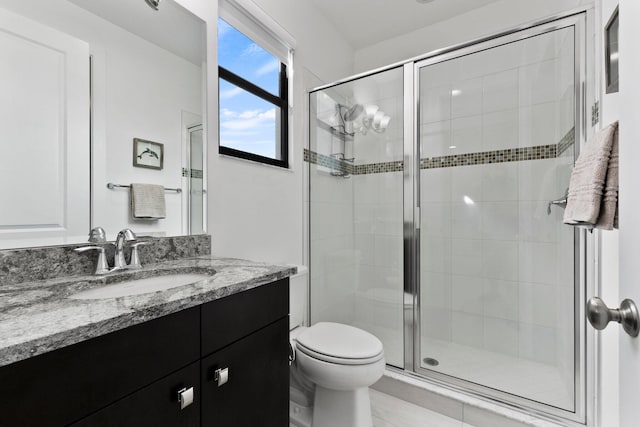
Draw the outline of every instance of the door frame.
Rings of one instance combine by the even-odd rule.
[[[405,83],[404,88],[404,213],[404,290],[405,300],[404,323],[405,372],[416,374],[429,381],[472,397],[492,401],[557,421],[569,426],[594,425],[594,404],[586,398],[593,395],[595,372],[595,335],[586,329],[583,303],[595,288],[595,272],[596,256],[594,235],[578,229],[574,231],[575,263],[574,322],[575,412],[571,412],[449,376],[420,368],[420,216],[420,155],[419,124],[420,110],[419,70],[423,67],[563,28],[574,27],[575,35],[575,114],[574,118],[576,159],[592,130],[591,123],[587,121],[587,105],[591,105],[594,95],[593,84],[593,55],[586,54],[593,51],[593,8],[589,7],[563,14],[488,37],[437,51],[404,64]]]

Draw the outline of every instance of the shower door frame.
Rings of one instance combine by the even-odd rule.
[[[568,27],[574,27],[574,48],[575,62],[574,91],[575,95],[574,124],[575,133],[574,148],[576,158],[591,129],[591,123],[587,123],[587,99],[592,97],[587,81],[591,81],[593,68],[588,62],[586,43],[590,43],[587,31],[593,21],[592,9],[582,9],[553,17],[489,37],[438,51],[404,64],[404,170],[403,174],[404,210],[403,228],[404,232],[404,293],[409,294],[414,309],[404,311],[404,371],[421,377],[445,387],[477,398],[494,400],[526,412],[530,412],[562,422],[568,425],[590,425],[593,419],[592,409],[587,404],[587,392],[594,389],[593,376],[586,372],[595,373],[595,362],[586,354],[594,354],[593,333],[587,334],[584,319],[584,302],[587,295],[593,294],[594,284],[593,263],[586,262],[594,255],[594,239],[583,230],[575,229],[574,237],[574,411],[569,411],[512,394],[424,368],[420,367],[420,227],[420,93],[419,70],[424,67]]]

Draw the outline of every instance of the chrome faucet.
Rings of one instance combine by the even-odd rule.
[[[138,247],[150,243],[144,241],[138,242],[135,234],[132,230],[127,228],[120,231],[117,236],[114,246],[115,246],[114,267],[109,268],[105,252],[104,245],[112,243],[106,242],[104,229],[97,227],[91,230],[90,237],[90,241],[97,244],[77,248],[73,250],[79,253],[94,250],[98,251],[99,255],[96,263],[95,274],[102,275],[124,269],[138,269],[142,268],[138,251]],[[129,265],[126,262],[124,252],[125,241],[131,241],[131,257]]]
[[[105,251],[105,244],[111,244],[106,241],[106,235],[105,230],[101,227],[94,227],[89,234],[89,242],[94,243],[94,245],[79,247],[74,249],[75,252],[80,253],[94,250],[98,252],[94,274],[97,275],[105,275],[112,271],[109,267]]]
[[[126,268],[127,266],[124,254],[124,245],[125,241],[135,241],[136,237],[135,233],[130,229],[127,228],[120,231],[117,236],[115,244],[115,249],[114,266],[113,271]]]

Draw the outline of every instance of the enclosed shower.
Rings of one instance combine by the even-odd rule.
[[[587,285],[584,272],[585,234],[562,223],[562,204],[556,201],[565,195],[573,164],[586,131],[584,107],[586,13],[580,13],[455,47],[310,91],[310,136],[305,158],[309,168],[310,320],[347,323],[371,332],[383,341],[388,367],[438,384],[554,417],[580,421],[585,419],[585,335],[580,306]]]

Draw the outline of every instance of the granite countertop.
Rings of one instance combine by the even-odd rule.
[[[290,276],[296,272],[296,267],[272,265],[236,259],[228,259],[203,256],[145,265],[141,270],[126,270],[103,276],[75,276],[0,286],[0,367],[40,354],[70,345],[208,302]],[[123,297],[88,300],[71,299],[67,297],[81,291],[123,281],[176,273],[194,273],[212,276],[195,283],[161,291]]]

